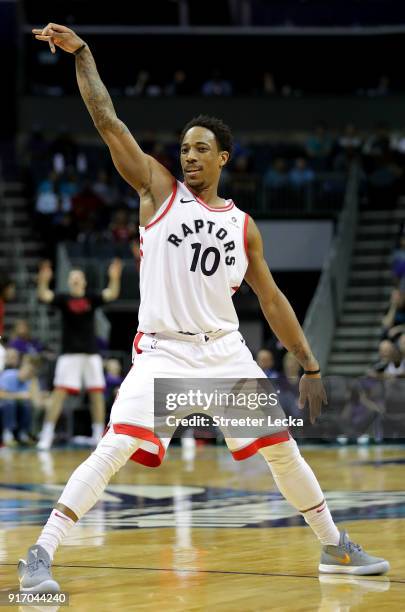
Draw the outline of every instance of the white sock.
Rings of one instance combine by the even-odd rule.
[[[321,506],[324,496],[319,484],[312,470],[300,453],[295,440],[290,440],[260,449],[269,466],[278,488],[287,501],[303,515],[304,519],[314,532],[323,545],[337,545],[340,538],[339,532],[325,503]],[[316,511],[323,508],[321,512]]]
[[[340,534],[333,520],[325,500],[318,507],[301,513],[307,523],[315,533],[322,544],[323,545],[332,545],[336,546],[339,544]]]
[[[48,553],[52,561],[55,552],[57,548],[69,531],[75,524],[73,520],[64,514],[59,510],[53,509],[48,520],[43,529],[36,543],[44,548]]]
[[[92,435],[93,439],[99,441],[102,437],[105,427],[103,423],[93,423],[92,426]]]
[[[7,429],[4,429],[3,432],[3,442],[6,443],[10,442],[14,440],[14,436],[12,431]]]
[[[46,438],[51,437],[53,438],[55,428],[55,424],[54,423],[49,421],[45,421],[42,428],[40,435],[41,439],[42,437]]]

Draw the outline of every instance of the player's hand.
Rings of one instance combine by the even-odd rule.
[[[122,278],[121,277],[123,265],[122,264],[122,260],[118,258],[115,258],[111,263],[108,270],[108,274],[109,278],[113,280]]]
[[[33,29],[32,31],[36,39],[41,41],[48,42],[52,53],[56,53],[56,47],[60,47],[63,50],[69,53],[73,53],[85,43],[74,31],[65,26],[53,23],[50,23],[42,29]]]
[[[328,403],[325,389],[320,375],[304,375],[300,378],[299,389],[299,402],[298,402],[300,409],[304,409],[307,401],[308,401],[310,413],[310,420],[313,425],[321,413],[322,404],[328,405]]]
[[[38,281],[41,283],[45,283],[49,284],[52,279],[53,275],[53,271],[50,262],[47,260],[41,263],[39,269],[38,277]]]

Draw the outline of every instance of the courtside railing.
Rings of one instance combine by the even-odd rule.
[[[344,295],[348,280],[351,259],[357,225],[358,211],[358,195],[359,173],[357,166],[353,166],[349,175],[344,202],[344,206],[340,216],[336,235],[333,240],[331,249],[323,267],[321,277],[306,316],[303,327],[312,349],[320,364],[321,369],[326,369],[337,321],[343,307]]]

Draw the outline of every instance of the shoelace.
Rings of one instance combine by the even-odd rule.
[[[349,540],[345,543],[345,547],[350,551],[348,552],[362,552],[363,550],[361,546],[360,545]]]
[[[42,559],[34,559],[34,560],[27,564],[27,568],[30,575],[32,576],[32,574],[36,571],[37,571],[39,563],[41,562],[45,568],[47,566],[46,562]]]

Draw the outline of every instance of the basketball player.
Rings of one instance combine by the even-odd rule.
[[[82,270],[75,269],[70,271],[68,278],[69,294],[56,294],[48,287],[53,275],[49,262],[45,262],[41,265],[38,276],[38,296],[41,301],[60,309],[62,317],[62,353],[57,360],[54,381],[54,387],[37,446],[38,450],[48,450],[53,442],[55,425],[63,408],[63,404],[68,394],[80,394],[83,383],[89,395],[92,420],[92,442],[96,444],[101,439],[105,426],[105,407],[104,392],[105,384],[102,359],[97,352],[95,329],[95,312],[98,307],[119,297],[122,263],[117,259],[110,264],[108,272],[109,280],[108,286],[99,294],[91,294],[86,289],[86,279]]]
[[[89,46],[67,27],[49,23],[43,30],[33,30],[38,40],[49,42],[53,53],[57,46],[76,56],[76,71],[79,89],[96,127],[109,148],[117,170],[141,195],[141,304],[139,312],[139,330],[134,339],[134,366],[122,384],[112,411],[108,431],[92,454],[73,473],[36,543],[28,550],[28,558],[19,562],[20,589],[35,591],[57,590],[59,586],[51,576],[50,565],[56,549],[69,530],[99,499],[110,479],[130,458],[149,466],[159,466],[170,440],[157,438],[153,430],[153,378],[163,377],[259,378],[266,376],[254,361],[238,329],[238,321],[231,297],[244,278],[255,291],[266,319],[283,345],[294,354],[306,372],[300,382],[300,400],[302,407],[308,400],[312,422],[319,415],[322,402],[326,402],[318,364],[288,301],[275,284],[264,258],[261,237],[253,220],[230,201],[218,197],[217,190],[220,175],[231,154],[231,133],[219,119],[201,116],[186,124],[181,136],[181,162],[185,183],[175,180],[165,168],[143,152],[126,127],[117,117],[111,100],[99,76]],[[282,494],[300,512],[323,546],[319,571],[328,573],[379,574],[389,570],[388,561],[368,555],[334,524],[317,479],[287,431],[251,440],[226,439],[235,459],[244,459],[259,451],[267,463]]]

